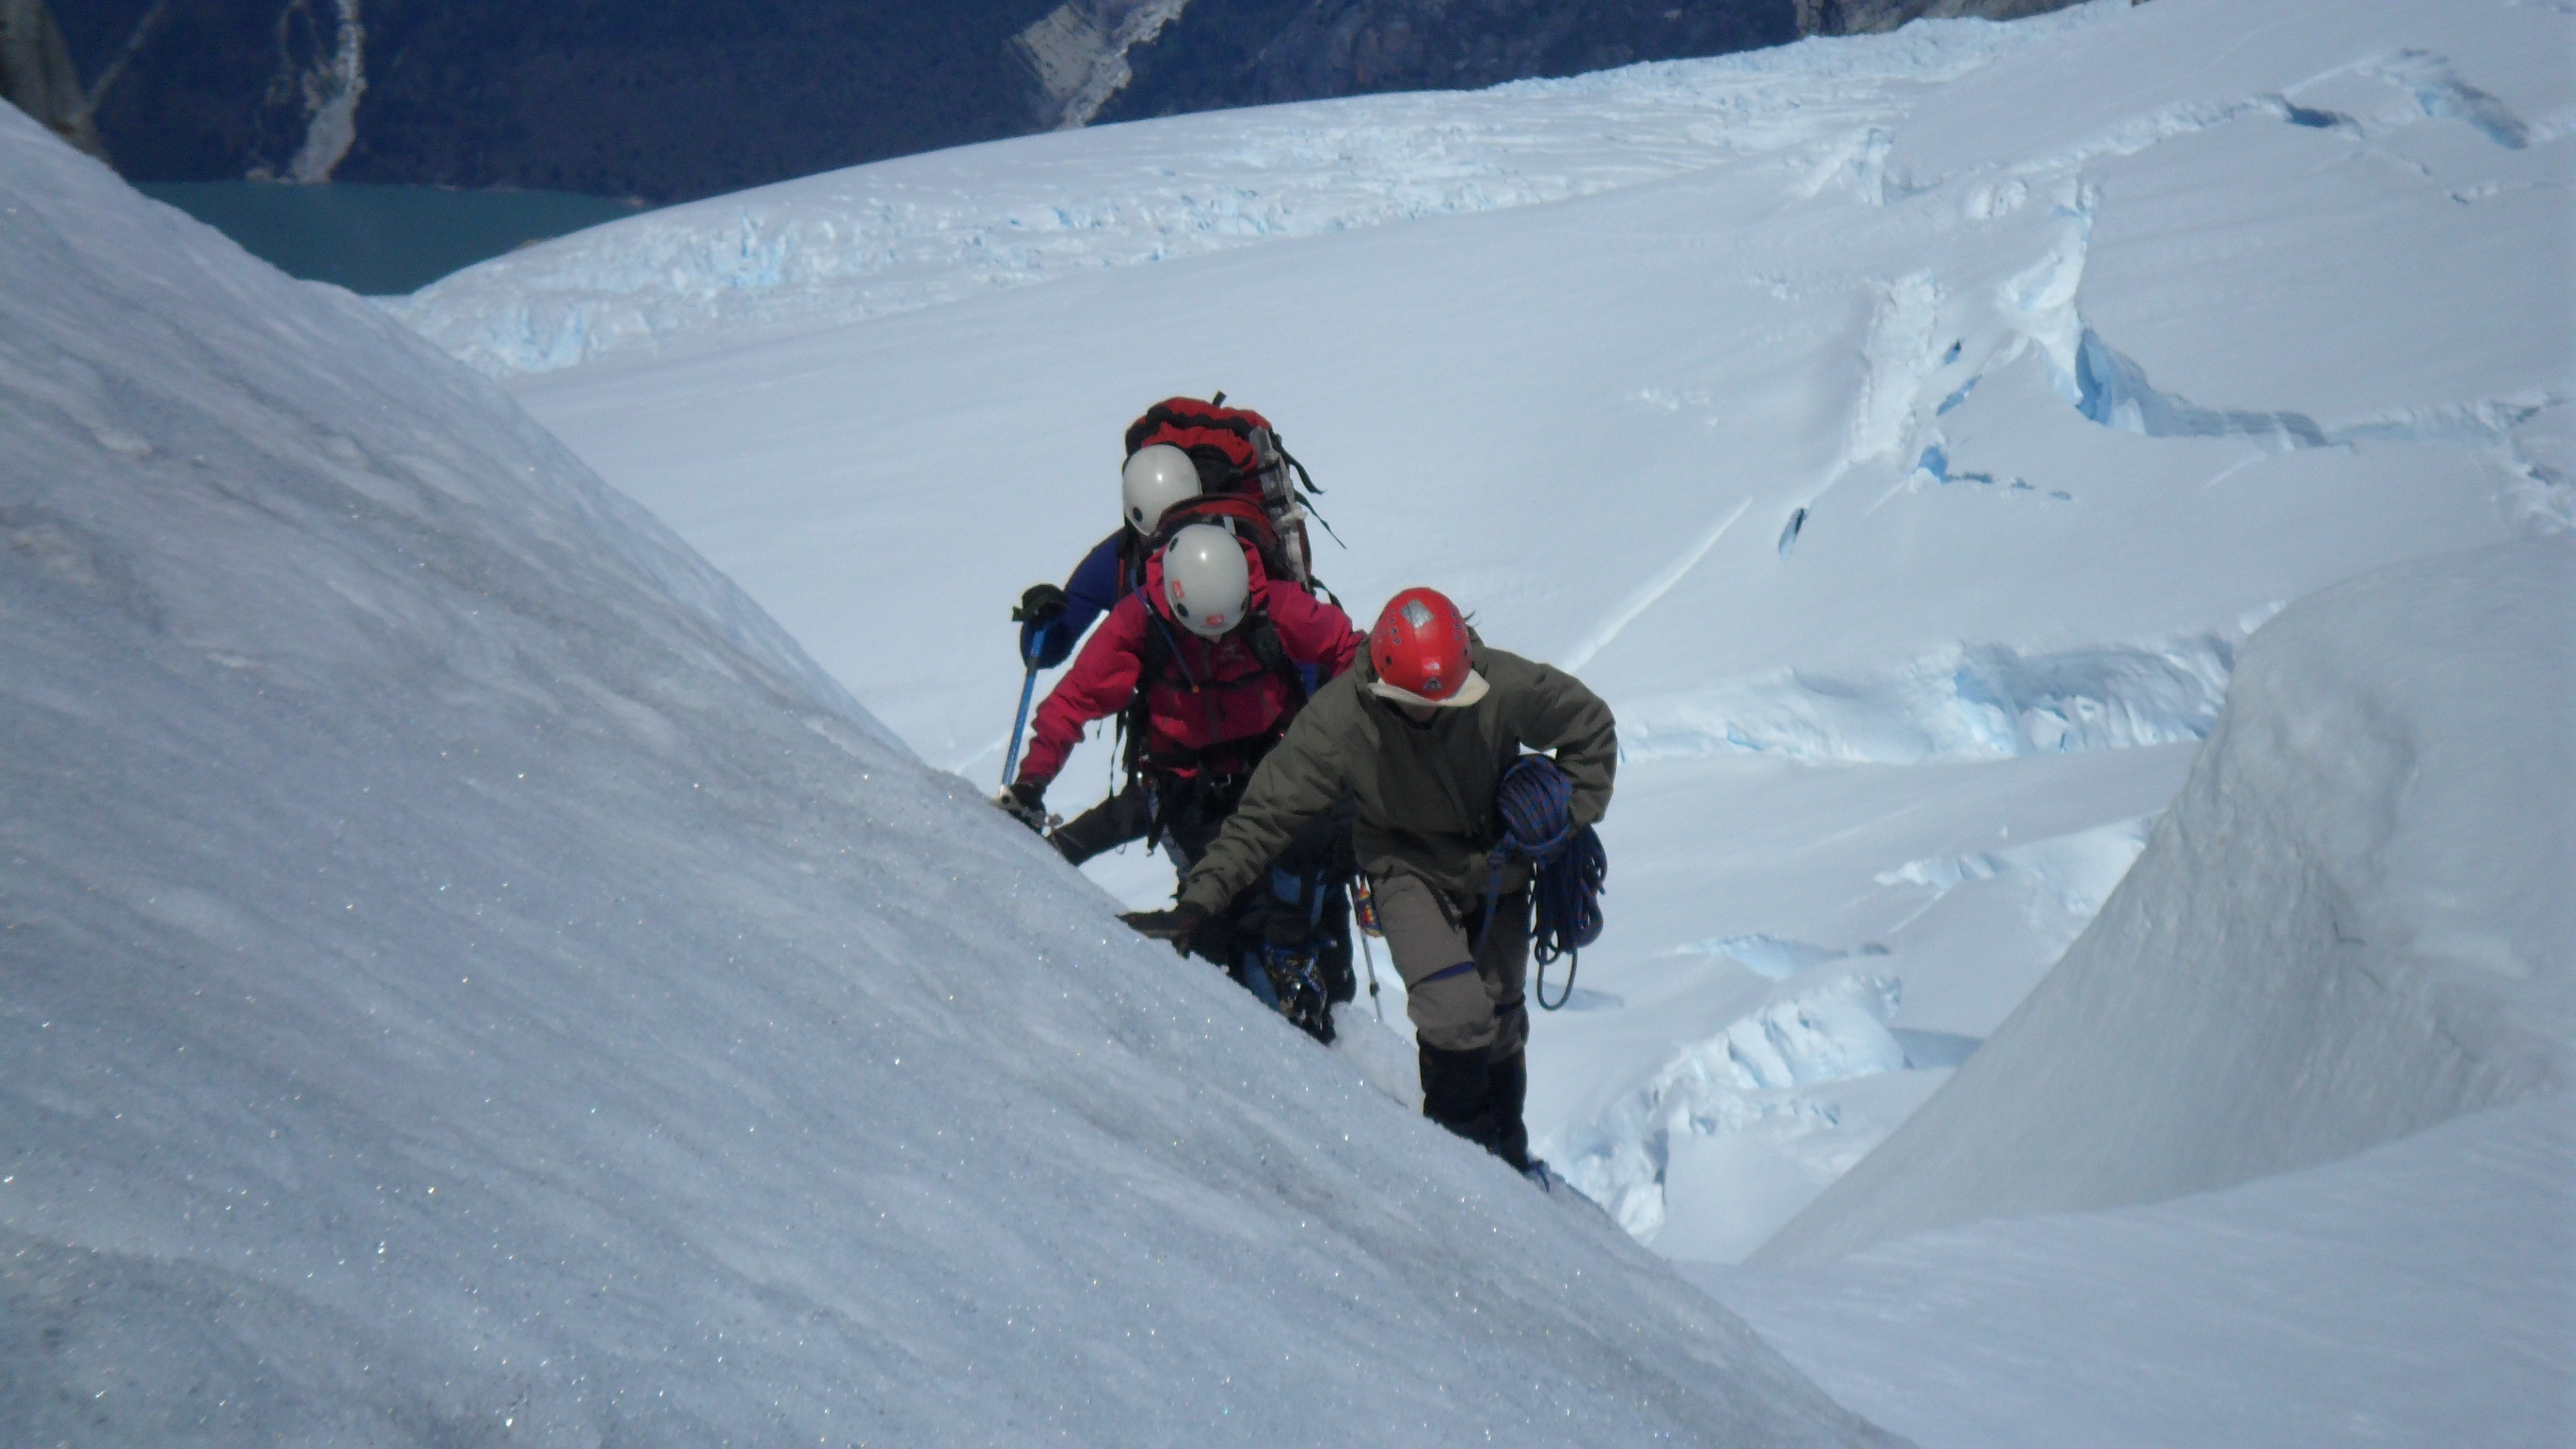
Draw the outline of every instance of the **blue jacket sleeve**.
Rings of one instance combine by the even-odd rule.
[[[1119,563],[1120,532],[1112,532],[1085,556],[1065,585],[1067,612],[1044,625],[1024,624],[1019,645],[1023,659],[1039,668],[1052,668],[1063,663],[1095,620],[1116,603],[1123,592]]]

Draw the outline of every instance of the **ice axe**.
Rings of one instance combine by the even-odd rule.
[[[1024,681],[1008,743],[1001,775],[1001,785],[1006,790],[1011,784],[1020,750],[1022,736],[1030,712],[1039,666],[1032,660],[1027,666]]]
[[[1000,785],[1005,791],[1010,787],[1032,703],[1035,682],[1041,667],[1036,657],[1028,652],[1030,639],[1024,630],[1021,647],[1026,672],[1014,722],[1008,742]],[[1063,593],[1053,585],[1043,583],[1027,590],[1009,616],[1013,622],[1028,625],[1044,625],[1062,616],[1065,607]]]

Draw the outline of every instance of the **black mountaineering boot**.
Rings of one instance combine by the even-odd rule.
[[[1454,1133],[1491,1151],[1497,1151],[1497,1128],[1489,1103],[1489,1067],[1486,1049],[1452,1052],[1420,1044],[1418,1050],[1420,1075],[1424,1093],[1424,1114]]]
[[[1523,1118],[1527,1082],[1525,1050],[1489,1066],[1488,1107],[1496,1126],[1496,1154],[1544,1191],[1550,1190],[1546,1164],[1528,1154],[1527,1130]]]
[[[1487,1105],[1496,1128],[1495,1153],[1516,1169],[1525,1173],[1529,1170],[1528,1139],[1523,1114],[1527,1086],[1526,1055],[1524,1051],[1515,1053],[1508,1059],[1491,1063],[1488,1069]]]

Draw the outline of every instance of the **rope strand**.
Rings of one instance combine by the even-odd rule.
[[[1490,930],[1499,902],[1502,873],[1515,853],[1534,864],[1532,951],[1539,967],[1535,992],[1544,1011],[1562,1008],[1572,995],[1580,948],[1597,942],[1604,925],[1598,898],[1606,886],[1606,852],[1591,826],[1575,826],[1571,814],[1572,782],[1550,757],[1529,753],[1511,763],[1497,788],[1497,807],[1504,825],[1504,837],[1489,855],[1485,927]],[[1564,991],[1550,1004],[1544,987],[1545,967],[1562,956],[1569,961]]]

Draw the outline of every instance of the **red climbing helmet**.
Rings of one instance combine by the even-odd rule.
[[[1488,690],[1486,679],[1472,668],[1468,629],[1455,604],[1436,590],[1418,587],[1399,592],[1387,604],[1369,634],[1369,655],[1377,678],[1368,686],[1373,694],[1396,702],[1421,706],[1462,707],[1476,703]]]

